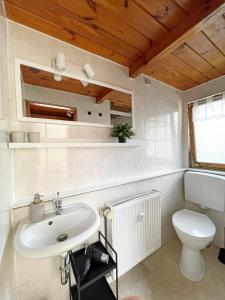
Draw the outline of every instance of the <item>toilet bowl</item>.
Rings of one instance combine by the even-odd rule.
[[[203,258],[201,255],[200,250],[204,249],[211,243],[214,238],[216,232],[216,228],[213,222],[206,215],[185,209],[184,209],[177,212],[173,214],[172,220],[175,230],[179,238],[182,243],[182,250],[179,265],[181,273],[188,279],[195,282],[199,281],[204,277],[205,273],[205,267]]]

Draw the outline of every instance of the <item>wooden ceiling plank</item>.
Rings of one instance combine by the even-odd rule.
[[[214,21],[215,18],[219,11],[221,13],[225,11],[225,0],[211,0],[211,2],[203,4],[195,10],[177,26],[160,42],[153,44],[152,48],[149,50],[143,58],[139,59],[131,65],[130,70],[130,76],[134,78],[143,73],[146,66],[149,62],[154,63],[161,60],[163,57],[178,47],[182,43],[190,36],[194,33],[204,28]]]
[[[225,57],[215,46],[207,37],[203,32],[200,32],[193,35],[188,39],[186,41],[187,45],[188,45],[193,49],[202,57],[218,70],[223,73],[225,73]]]
[[[138,30],[150,39],[155,41],[158,40],[168,33],[168,30],[163,26],[149,14],[133,1],[129,1],[126,6],[125,1],[117,0],[107,0],[109,1],[101,0],[94,0],[98,5],[103,7],[108,10],[113,14],[137,30]]]
[[[222,73],[217,70],[192,49],[186,44],[182,44],[176,49],[172,52],[172,54],[188,64],[203,74],[209,79],[214,79],[222,75]]]
[[[172,70],[174,69],[188,78],[194,81],[195,83],[200,84],[204,83],[208,81],[208,77],[207,77],[203,74],[191,66],[172,54],[168,54],[164,59],[163,62],[168,65],[171,69]]]
[[[95,27],[101,28],[127,43],[128,44],[144,52],[151,46],[151,41],[144,35],[130,26],[113,15],[107,10],[99,5],[95,2],[91,0],[89,1],[82,1],[60,0],[50,0],[79,16],[85,21],[92,26]]]
[[[121,108],[118,110],[130,112],[132,110],[131,95],[120,91],[112,90],[111,92],[107,94],[104,98],[104,100],[107,100],[111,102],[111,104],[114,108],[116,111],[115,107]]]
[[[98,95],[96,97],[96,103],[98,104],[102,103],[105,99],[106,96],[110,94],[110,92],[114,91],[113,90],[108,88],[103,88],[105,89],[102,89]]]
[[[148,66],[147,71],[146,69],[146,74],[150,76],[156,74],[166,74],[161,78],[167,78],[173,80],[178,83],[182,86],[182,89],[188,89],[193,87],[197,85],[197,83],[192,80],[179,72],[176,70],[170,68],[170,66],[162,61]],[[169,79],[167,83],[169,84]]]
[[[125,42],[119,39],[107,32],[99,28],[94,28],[80,17],[72,13],[60,6],[49,0],[35,2],[35,6],[32,1],[26,0],[21,0],[17,1],[13,0],[5,0],[14,5],[19,6],[29,12],[45,19],[55,24],[63,27],[69,31],[76,33],[90,40],[95,43],[107,48],[117,53],[126,57],[131,60],[143,54],[143,52],[131,46]]]
[[[40,70],[37,73],[37,70],[28,66],[21,66],[21,70],[23,81],[24,83],[41,87],[50,88],[72,93],[76,93],[82,95],[93,97],[95,98],[101,91],[101,90],[105,88],[90,83],[87,87],[84,87],[80,81],[76,79],[63,76],[62,81],[58,81],[54,80],[54,77],[52,73],[46,71]]]
[[[14,21],[42,32],[46,34],[54,37],[64,41],[68,43],[96,54],[108,59],[116,62],[129,67],[130,61],[128,58],[102,46],[95,43],[72,31],[70,31],[61,26],[55,24],[47,20],[28,12],[9,3],[5,1],[5,5],[8,18]]]
[[[127,94],[123,92],[117,91],[112,89],[104,88],[104,89],[100,91],[96,98],[96,103],[100,104],[101,103],[106,100],[113,102],[116,106],[123,107],[131,110],[131,95]]]
[[[188,14],[192,12],[194,12],[192,11],[198,7],[196,6],[198,6],[204,3],[205,0],[196,0],[198,1],[194,0],[195,1],[189,0],[173,0],[178,6],[179,4],[179,7],[183,9],[184,12]]]
[[[225,20],[224,15],[221,15],[211,24],[206,28],[205,27],[204,32],[207,36],[220,50],[221,51],[225,54]]]
[[[175,78],[169,74],[169,75],[166,73],[160,70],[156,70],[149,72],[149,76],[166,84],[174,87],[181,90],[186,90],[187,88],[188,87],[184,86],[182,82],[176,78]]]
[[[167,28],[170,30],[172,29],[186,16],[183,11],[173,0],[164,0],[152,1],[134,0],[139,6],[143,8],[161,24],[162,24]]]

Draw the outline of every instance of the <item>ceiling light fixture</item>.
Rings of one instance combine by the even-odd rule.
[[[64,53],[58,52],[54,60],[53,66],[56,70],[61,72],[65,70],[66,69],[65,64],[65,57]],[[62,79],[62,75],[54,73],[54,80],[59,81],[63,80]]]
[[[87,79],[87,81],[85,80],[81,80],[81,83],[84,84],[82,85],[86,87],[89,83],[89,79],[90,79],[95,76],[95,72],[94,71],[90,65],[91,64],[86,63],[83,67],[82,70],[84,74]]]
[[[57,69],[59,71],[64,71],[66,67],[65,66],[65,55],[63,53],[59,52],[55,58],[54,65],[55,69]]]

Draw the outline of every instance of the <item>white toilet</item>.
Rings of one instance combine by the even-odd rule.
[[[202,257],[200,251],[209,245],[213,241],[216,232],[216,228],[213,222],[206,215],[185,209],[183,209],[175,213],[172,218],[173,225],[179,238],[183,245],[179,265],[181,272],[187,279],[196,282],[200,281],[205,276],[205,265]],[[225,177],[208,173],[196,172],[186,172],[184,176],[185,190],[185,198],[189,201],[198,204],[203,208],[210,208],[219,211],[224,211],[225,199]]]

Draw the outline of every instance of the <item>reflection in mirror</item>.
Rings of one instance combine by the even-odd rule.
[[[90,83],[83,83],[79,80],[74,78],[63,76],[54,76],[53,73],[25,65],[20,65],[21,86],[23,110],[23,116],[29,118],[33,118],[57,120],[91,123],[109,125],[126,122],[132,125],[132,96],[130,94],[102,86]]]

